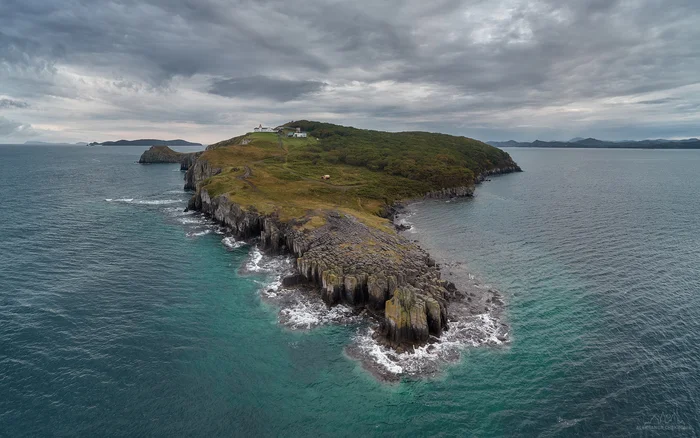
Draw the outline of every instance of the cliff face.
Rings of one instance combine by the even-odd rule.
[[[307,229],[302,220],[281,221],[274,215],[263,215],[252,209],[243,207],[231,201],[226,195],[212,196],[200,183],[220,173],[222,169],[212,166],[206,159],[198,159],[189,168],[185,177],[185,189],[196,191],[187,208],[201,211],[219,222],[228,226],[239,239],[259,238],[261,248],[273,254],[291,253],[295,258],[298,275],[284,280],[287,285],[305,283],[318,287],[322,299],[331,306],[341,303],[366,309],[380,320],[380,334],[387,344],[399,348],[427,343],[431,336],[439,336],[448,326],[447,302],[456,293],[453,285],[441,280],[439,268],[426,252],[403,236],[366,225],[352,215],[330,210],[324,214],[322,225]],[[460,187],[430,192],[427,197],[472,196],[474,187]],[[480,176],[479,181],[492,174],[519,171],[517,166],[493,170]],[[393,214],[390,207],[387,214]]]
[[[328,213],[325,224],[313,230],[306,230],[294,223],[282,223],[275,218],[244,210],[225,196],[210,197],[206,189],[199,189],[190,205],[231,228],[239,239],[259,237],[261,248],[274,254],[291,253],[296,257],[296,265],[302,281],[318,287],[322,298],[328,305],[344,304],[366,308],[383,320],[381,330],[388,343],[395,346],[423,344],[428,341],[430,335],[439,336],[447,326],[446,302],[448,294],[445,283],[440,280],[440,272],[426,252],[403,237],[364,225],[352,216],[335,212]]]
[[[181,163],[181,170],[187,170],[197,159],[201,154],[201,152],[185,153],[176,152],[167,146],[161,145],[152,146],[142,154],[139,160],[139,163],[144,164],[169,163]]]
[[[188,167],[185,177],[185,190],[197,190],[197,185],[208,178],[221,173],[222,169],[211,166],[209,162],[205,160],[199,160],[195,158],[195,162]]]

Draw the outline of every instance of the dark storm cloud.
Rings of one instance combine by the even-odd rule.
[[[215,80],[209,90],[210,93],[226,97],[264,97],[275,100],[284,101],[292,100],[309,93],[320,91],[325,84],[321,82],[313,81],[303,81],[279,79],[271,78],[263,76],[254,76],[249,77]]]
[[[284,121],[301,115],[300,110],[325,117],[386,129],[409,127],[467,133],[488,132],[493,137],[529,138],[554,132],[549,125],[563,122],[562,138],[571,138],[575,131],[619,133],[622,138],[636,138],[635,125],[624,119],[617,127],[608,125],[629,115],[627,111],[664,111],[659,126],[680,126],[700,101],[699,90],[681,90],[696,84],[700,61],[699,11],[696,0],[582,0],[574,2],[544,0],[340,1],[314,0],[96,0],[3,0],[0,4],[0,94],[20,99],[29,106],[0,103],[0,107],[26,111],[22,120],[43,116],[42,123],[64,127],[80,116],[74,112],[85,105],[80,122],[136,119],[160,123],[166,121],[203,125],[240,119],[240,114],[264,114]],[[69,112],[57,111],[54,120],[30,111],[51,103],[70,99]],[[229,115],[222,114],[221,97],[245,97],[249,103]],[[171,103],[172,95],[196,100]],[[564,107],[572,113],[552,112],[551,107]],[[280,103],[273,110],[265,103],[271,99]],[[91,102],[99,103],[97,111],[87,108]]]

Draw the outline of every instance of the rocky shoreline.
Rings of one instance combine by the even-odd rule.
[[[275,215],[262,215],[255,211],[247,210],[232,202],[224,195],[213,197],[199,183],[221,172],[204,160],[196,159],[187,169],[185,189],[196,191],[187,208],[199,211],[231,229],[236,239],[246,240],[258,237],[260,249],[270,254],[290,254],[295,258],[296,273],[285,278],[282,283],[288,286],[300,285],[318,290],[321,299],[329,306],[344,304],[372,317],[377,322],[374,336],[378,341],[400,353],[437,340],[454,320],[449,313],[449,302],[473,300],[448,281],[442,280],[440,269],[427,252],[399,233],[392,233],[368,226],[349,214],[336,211],[327,212],[322,226],[307,230],[300,221],[281,222]],[[426,194],[426,198],[473,197],[473,187],[461,187]],[[501,169],[495,169],[476,178],[478,183],[489,175],[519,171],[518,166]],[[393,207],[387,209],[386,216],[393,219],[398,209]]]

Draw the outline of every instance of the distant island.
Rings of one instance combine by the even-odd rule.
[[[546,141],[536,140],[532,142],[517,142],[513,140],[507,141],[488,141],[487,143],[493,146],[500,147],[526,147],[549,148],[588,148],[653,149],[700,149],[700,139],[694,138],[679,140],[656,139],[636,141],[606,141],[593,138],[575,138],[568,141]]]
[[[155,145],[178,146],[202,146],[202,144],[187,141],[180,139],[170,140],[148,139],[138,139],[136,140],[128,140],[108,141],[99,143],[97,142],[93,142],[88,145],[93,146],[99,145],[103,146],[150,146]]]
[[[141,158],[141,163],[178,162],[187,169],[185,189],[195,191],[187,209],[199,211],[228,227],[238,239],[255,239],[261,249],[273,254],[294,255],[295,269],[282,279],[285,286],[297,285],[317,290],[320,298],[330,306],[342,303],[353,307],[376,322],[375,336],[399,351],[409,350],[441,335],[451,320],[459,319],[461,314],[452,304],[471,309],[469,315],[497,307],[502,303],[492,290],[477,294],[459,290],[455,285],[442,279],[436,262],[415,243],[397,232],[393,219],[403,201],[418,198],[472,197],[475,185],[491,175],[521,171],[507,152],[470,138],[423,132],[389,133],[303,120],[272,128],[257,127],[253,132],[208,146],[206,151],[186,157],[163,147],[150,148]]]

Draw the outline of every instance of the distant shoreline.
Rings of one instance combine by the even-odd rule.
[[[700,149],[700,139],[694,138],[679,140],[668,140],[664,139],[633,141],[622,141],[618,142],[599,140],[592,138],[567,141],[544,141],[536,140],[532,142],[519,142],[511,140],[503,142],[495,141],[490,141],[486,143],[499,148],[546,148],[569,149],[642,149],[679,150]]]

